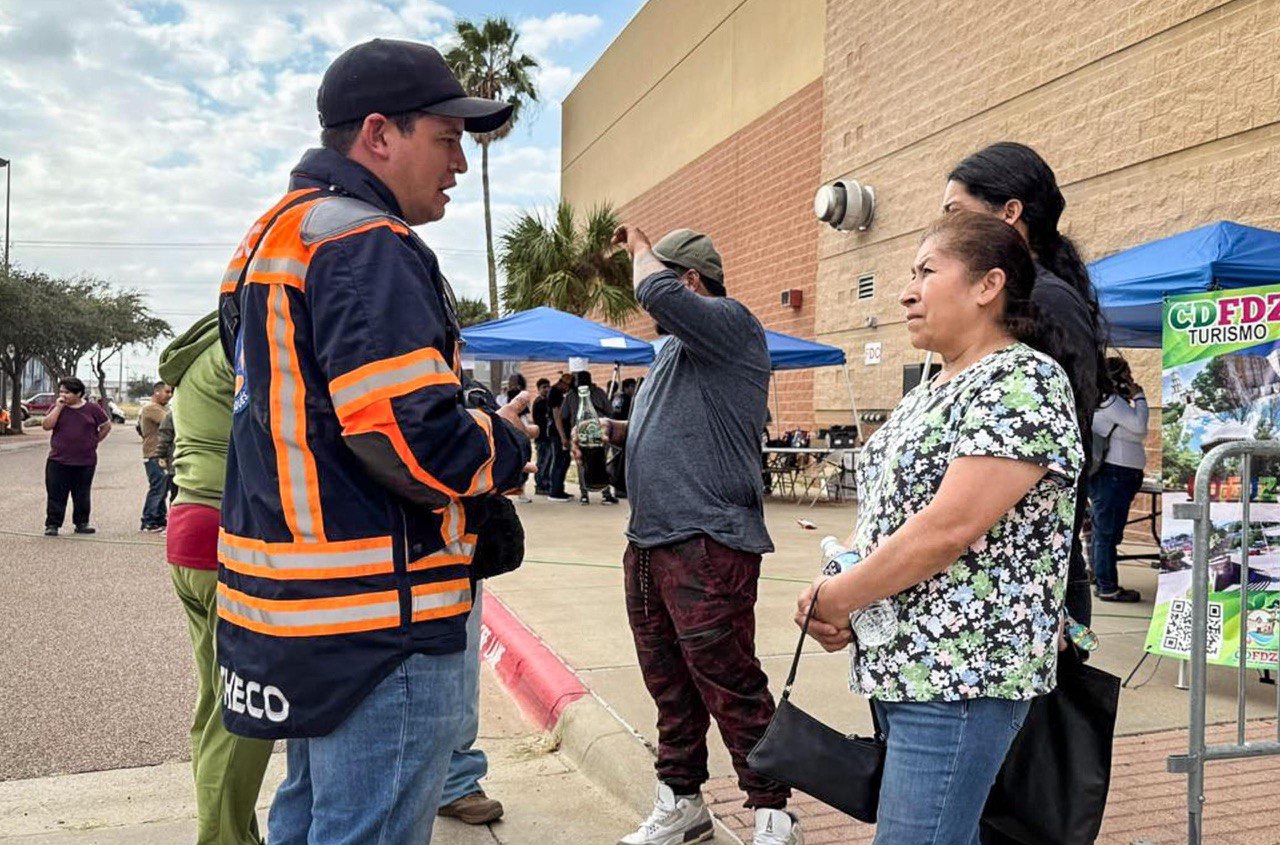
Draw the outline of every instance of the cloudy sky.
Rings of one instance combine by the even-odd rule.
[[[289,0],[0,0],[0,157],[13,161],[11,251],[14,264],[61,274],[88,273],[147,292],[152,308],[179,331],[212,308],[227,259],[247,228],[285,189],[290,168],[305,149],[316,144],[315,92],[325,67],[343,48],[377,36],[443,43],[457,19],[504,15],[519,26],[521,47],[540,61],[541,104],[490,156],[496,228],[520,210],[553,204],[558,196],[560,102],[642,4],[641,0]],[[460,295],[483,296],[487,286],[478,150],[468,142],[472,170],[460,180],[444,221],[421,229]],[[155,351],[137,350],[126,359],[126,375],[155,374]]]

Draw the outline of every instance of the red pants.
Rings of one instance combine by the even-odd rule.
[[[750,771],[745,757],[764,732],[774,712],[774,702],[754,649],[754,610],[762,556],[732,550],[702,535],[679,544],[643,550],[629,543],[624,559],[626,605],[644,681],[658,708],[659,753],[656,766],[658,778],[678,795],[695,793],[708,778],[706,736],[714,715],[747,798],[746,807],[784,808],[790,789]]]

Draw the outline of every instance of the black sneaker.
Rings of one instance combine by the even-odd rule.
[[[59,532],[58,528],[53,526],[49,526],[45,528],[44,533],[45,536],[54,537],[58,536]]]
[[[79,534],[91,535],[96,533],[96,528],[87,524],[75,526],[74,533]]]
[[[1116,590],[1106,593],[1095,591],[1095,596],[1099,601],[1122,603],[1136,603],[1141,601],[1141,595],[1139,591],[1123,588],[1117,588]]]
[[[620,502],[617,498],[612,495],[604,496],[601,503],[603,505],[616,505]]]

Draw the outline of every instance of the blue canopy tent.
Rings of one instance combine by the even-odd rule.
[[[538,307],[464,329],[462,333],[465,342],[463,356],[479,360],[565,361],[571,358],[584,358],[593,363],[604,364],[645,366],[653,362],[654,348],[647,342],[578,316],[547,307]]]
[[[1090,264],[1088,269],[1099,297],[1100,305],[1111,326],[1112,341],[1116,346],[1159,347],[1162,341],[1162,306],[1164,297],[1211,290],[1248,287],[1280,282],[1280,233],[1222,221],[1126,250]]]

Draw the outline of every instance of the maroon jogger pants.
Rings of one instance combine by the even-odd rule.
[[[745,757],[764,732],[776,707],[755,652],[755,603],[762,556],[730,549],[702,535],[676,544],[646,550],[629,544],[624,557],[626,607],[644,681],[658,708],[659,753],[656,766],[658,778],[678,795],[695,793],[707,779],[707,732],[713,715],[730,754],[748,808],[784,808],[790,789],[749,770]]]

